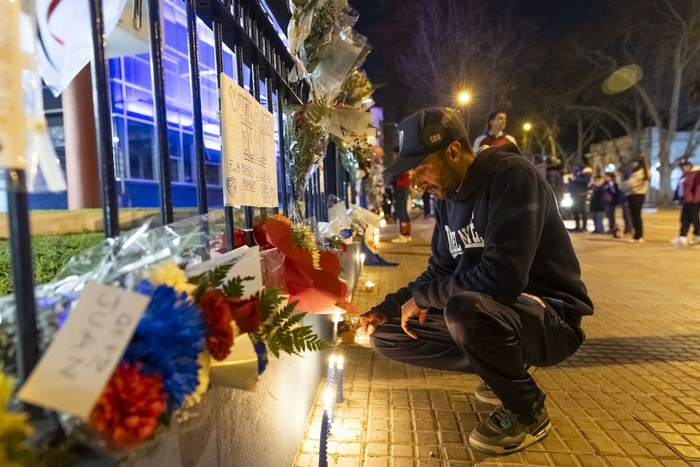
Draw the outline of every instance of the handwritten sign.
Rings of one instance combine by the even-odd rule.
[[[274,116],[260,105],[253,97],[222,72],[221,77],[221,99],[223,158],[222,164],[224,183],[224,205],[229,206],[237,205],[261,207],[278,207],[276,155],[274,137]]]
[[[87,418],[121,358],[150,299],[147,296],[96,283],[88,283],[83,290],[79,301],[18,394],[23,401],[80,417]]]
[[[0,0],[0,167],[9,168],[24,168],[25,145],[23,95],[21,86],[22,58],[20,47],[19,21],[21,2],[10,0]]]

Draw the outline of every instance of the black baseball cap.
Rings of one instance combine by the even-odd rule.
[[[429,154],[446,147],[453,142],[467,137],[467,131],[464,126],[461,114],[458,110],[445,107],[437,107],[424,109],[409,116],[398,124],[399,140],[399,153],[397,161],[385,170],[384,174],[398,175],[411,169],[423,161]]]

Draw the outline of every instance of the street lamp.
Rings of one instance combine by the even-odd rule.
[[[523,131],[524,131],[523,142],[523,149],[525,150],[525,154],[528,158],[529,156],[530,151],[529,144],[529,133],[532,128],[532,124],[529,122],[525,122],[522,127]]]
[[[469,133],[470,121],[470,116],[469,112],[468,105],[471,99],[471,94],[466,91],[460,91],[458,95],[458,101],[462,109],[462,111],[465,117],[465,125],[468,133]]]

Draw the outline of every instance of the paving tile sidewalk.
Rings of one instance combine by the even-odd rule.
[[[560,366],[537,369],[534,376],[548,396],[547,405],[554,426],[546,439],[524,451],[507,456],[487,456],[468,447],[469,432],[490,413],[491,407],[475,400],[473,392],[479,382],[475,376],[422,369],[390,361],[372,353],[366,336],[360,336],[356,344],[339,346],[345,357],[345,402],[336,405],[334,431],[329,440],[329,466],[508,466],[523,465],[564,466],[700,466],[700,250],[700,245],[683,248],[670,245],[669,240],[678,233],[678,211],[645,212],[646,243],[640,245],[589,234],[571,234],[582,266],[582,274],[596,307],[595,316],[583,319],[588,338],[578,353]],[[396,235],[396,226],[388,226],[382,235],[381,253],[387,260],[400,262],[400,267],[365,267],[353,301],[363,311],[417,275],[427,264],[432,223],[422,219],[414,221],[414,242],[403,246],[387,242]],[[323,405],[319,396],[293,465],[301,467],[318,465],[319,432]],[[361,287],[367,279],[378,284],[370,291]]]

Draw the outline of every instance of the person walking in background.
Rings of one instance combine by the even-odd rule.
[[[634,230],[626,191],[624,188],[624,183],[629,177],[631,173],[631,163],[628,162],[621,165],[620,170],[621,180],[622,182],[619,188],[620,203],[624,222],[624,236],[632,235]]]
[[[644,243],[643,231],[642,209],[646,194],[648,190],[650,177],[646,162],[643,157],[638,157],[632,160],[630,177],[623,183],[623,188],[626,192],[634,231],[634,237],[627,241],[631,243]]]
[[[593,314],[593,306],[580,275],[580,267],[551,190],[542,176],[513,144],[473,152],[461,117],[455,109],[431,108],[413,114],[397,125],[402,142],[398,160],[386,171],[395,175],[412,170],[415,184],[437,198],[431,256],[426,270],[414,280],[359,317],[363,330],[369,334],[374,351],[393,360],[439,370],[478,374],[484,382],[477,391],[503,404],[471,431],[469,442],[475,449],[494,454],[506,454],[524,449],[547,435],[552,425],[545,406],[546,395],[527,371],[527,366],[553,366],[565,360],[578,350],[585,337],[581,327],[582,316]]]
[[[560,203],[562,199],[564,186],[563,167],[561,160],[556,157],[550,157],[547,163],[546,174],[546,179],[553,190],[558,203]]]
[[[616,224],[616,207],[619,203],[620,195],[619,187],[616,181],[616,176],[614,172],[606,173],[603,185],[604,189],[603,198],[603,204],[605,215],[608,221],[608,229],[607,233],[619,238],[618,233],[619,229]]]
[[[399,223],[399,236],[391,241],[393,243],[409,243],[411,240],[411,227],[409,213],[409,200],[411,180],[411,175],[409,171],[401,174],[395,179],[394,190],[394,203],[395,217]],[[398,154],[398,147],[396,151]]]
[[[603,220],[605,211],[604,199],[605,191],[605,181],[603,177],[597,174],[593,179],[593,183],[591,188],[590,211],[594,226],[593,234],[604,234],[605,232],[603,224]]]
[[[487,127],[485,133],[479,136],[475,139],[473,147],[475,151],[478,151],[480,147],[485,145],[490,147],[497,146],[501,146],[510,143],[516,143],[515,138],[505,132],[507,117],[505,111],[497,110],[490,113],[487,118]]]
[[[695,242],[700,241],[700,221],[699,217],[700,199],[700,168],[694,166],[687,160],[680,164],[683,174],[678,183],[675,194],[674,199],[679,201],[681,205],[680,228],[679,236],[670,241],[670,243],[681,246],[686,246]],[[692,224],[693,228],[693,236],[688,236],[689,229]]]
[[[573,177],[569,183],[569,189],[572,199],[572,212],[574,216],[575,224],[574,232],[585,232],[587,229],[587,209],[586,204],[589,186],[592,174],[592,169],[579,162],[574,168]]]

